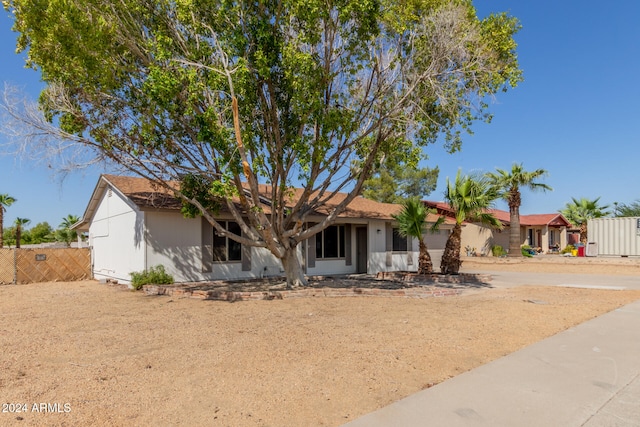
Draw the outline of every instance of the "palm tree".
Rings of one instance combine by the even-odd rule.
[[[72,226],[79,221],[79,217],[75,215],[69,214],[65,217],[64,217],[57,231],[58,238],[62,240],[69,246],[73,240],[77,239],[77,234],[74,230],[70,230]]]
[[[466,219],[477,221],[498,228],[502,227],[500,221],[492,214],[485,211],[491,207],[498,196],[495,188],[486,177],[462,175],[459,170],[454,182],[447,181],[447,187],[445,191],[445,198],[454,214],[456,223],[446,243],[441,263],[441,273],[446,274],[458,274],[461,263],[460,257],[462,224]]]
[[[20,248],[22,233],[22,226],[27,224],[30,223],[30,220],[26,218],[21,218],[17,217],[14,223],[16,227],[16,248]]]
[[[640,217],[640,199],[638,199],[629,204],[621,203],[614,202],[614,213],[613,211],[615,217]]]
[[[70,229],[73,225],[79,221],[79,217],[75,215],[71,214],[68,214],[67,216],[63,218],[62,223],[58,226],[61,228],[66,229]]]
[[[4,218],[4,212],[6,212],[6,208],[12,205],[17,200],[7,194],[0,194],[0,248],[4,247],[3,246],[3,236],[4,228],[3,224]]]
[[[511,171],[497,169],[495,173],[488,173],[487,175],[492,185],[496,187],[499,197],[507,201],[509,207],[510,217],[509,251],[508,256],[522,257],[521,249],[520,220],[519,209],[521,205],[521,197],[520,188],[525,187],[533,191],[540,190],[544,191],[553,189],[549,186],[535,181],[537,179],[547,175],[547,171],[543,169],[539,169],[529,172],[525,171],[522,164],[513,164]]]
[[[398,230],[401,236],[405,237],[416,238],[419,240],[419,251],[418,274],[429,274],[433,273],[433,264],[425,241],[423,237],[426,230],[426,219],[430,210],[418,199],[412,198],[404,201],[402,211],[397,215],[393,215],[394,219],[398,222]],[[442,222],[444,218],[440,218],[429,228],[434,232]]]
[[[600,197],[593,200],[591,200],[584,198],[577,199],[573,198],[571,203],[567,203],[564,209],[560,211],[565,218],[575,227],[580,228],[580,240],[583,244],[587,242],[587,223],[589,219],[604,217],[610,214],[610,212],[605,210],[609,207],[608,205],[600,206],[598,204]]]

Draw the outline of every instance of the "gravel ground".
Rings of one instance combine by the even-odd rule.
[[[226,302],[147,296],[90,281],[0,286],[0,426],[156,425],[223,426],[337,426],[368,412],[640,298],[640,291],[616,291],[532,286],[502,289],[484,289],[443,298],[414,299],[394,297],[306,298],[266,301]],[[634,260],[624,265],[582,263],[575,268],[582,274],[638,274],[640,264]],[[476,268],[553,271],[562,260],[535,263],[496,260]],[[469,259],[464,270],[475,268]]]

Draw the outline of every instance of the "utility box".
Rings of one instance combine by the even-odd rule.
[[[586,248],[585,256],[589,257],[597,257],[598,255],[598,247],[597,242],[588,242]]]

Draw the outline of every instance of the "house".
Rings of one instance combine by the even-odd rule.
[[[88,233],[92,254],[93,274],[96,279],[112,279],[124,283],[130,283],[130,273],[144,270],[156,265],[163,265],[177,282],[247,279],[282,275],[282,264],[267,249],[242,245],[229,238],[217,235],[209,222],[202,218],[186,218],[180,213],[181,202],[170,193],[145,179],[102,174],[92,194],[82,219],[74,228]],[[418,240],[402,238],[394,229],[393,215],[401,210],[401,205],[381,203],[359,197],[350,203],[334,224],[299,245],[299,256],[306,275],[349,274],[362,273],[375,274],[381,271],[417,271],[418,251]],[[449,232],[454,224],[450,219],[438,234],[426,234],[426,242],[437,266]],[[342,201],[346,194],[338,193],[321,209],[308,218],[309,223],[318,222],[332,206]],[[219,222],[230,231],[240,230],[230,215],[220,211]],[[265,197],[263,210],[269,215],[270,207]],[[427,221],[436,222],[437,216],[431,215]],[[299,194],[302,190],[296,189],[293,194]]]
[[[568,220],[560,213],[520,215],[520,240],[522,245],[528,245],[534,248],[540,248],[542,252],[549,252],[556,248],[564,248],[567,244],[567,231],[571,226]],[[477,222],[466,222],[462,232],[462,250],[467,247],[474,248],[477,255],[491,255],[491,249],[495,244],[507,249],[509,248],[510,220],[509,212],[490,208],[487,212],[492,213],[503,225],[502,230],[497,230]],[[422,201],[426,206],[436,210],[438,214],[452,218],[455,214],[446,202]]]

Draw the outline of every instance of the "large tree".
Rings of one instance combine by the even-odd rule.
[[[439,167],[431,168],[427,167],[423,168],[418,168],[403,164],[385,164],[376,170],[371,178],[365,181],[363,185],[363,196],[370,199],[385,203],[403,203],[404,200],[412,198],[420,198],[429,195],[436,188],[439,171]]]
[[[486,176],[462,175],[459,170],[453,183],[447,178],[445,193],[445,199],[453,212],[456,223],[447,240],[441,261],[441,274],[458,274],[462,263],[460,259],[462,222],[469,220],[480,222],[499,229],[503,227],[501,222],[487,210],[492,207],[499,195]]]
[[[417,238],[419,242],[419,251],[418,274],[429,274],[433,273],[433,265],[424,236],[427,230],[427,218],[430,210],[417,198],[412,198],[404,201],[401,212],[393,217],[398,223],[398,229],[400,234],[405,237],[412,238]],[[435,231],[442,222],[442,216],[440,219],[431,225],[430,231]]]
[[[4,243],[3,237],[4,233],[4,213],[6,212],[6,208],[10,206],[17,201],[12,197],[7,194],[0,194],[0,248],[2,248]]]
[[[39,70],[46,85],[39,102],[50,127],[28,111],[13,116],[38,129],[30,136],[57,133],[60,148],[68,140],[89,150],[64,157],[73,160],[107,159],[172,191],[186,204],[186,213],[203,215],[221,235],[250,246],[265,247],[281,260],[289,285],[305,284],[297,250],[299,243],[330,225],[362,189],[373,168],[389,157],[411,163],[424,147],[444,134],[448,150],[460,149],[461,135],[476,119],[489,120],[487,100],[494,94],[516,84],[521,78],[512,37],[519,28],[518,20],[501,13],[478,19],[471,0],[421,0],[408,2],[392,0],[335,1],[317,0],[226,1],[204,0],[4,0],[4,6],[15,15],[14,29],[19,32],[18,49],[28,52],[27,64]],[[339,191],[348,193],[322,219],[307,227],[309,217]],[[225,208],[243,230],[239,236],[216,221],[215,211]],[[292,186],[304,188],[294,199]]]
[[[527,188],[533,191],[541,190],[544,191],[553,189],[546,184],[538,182],[537,180],[547,175],[547,171],[543,169],[539,169],[532,171],[525,171],[522,164],[513,164],[511,170],[496,169],[496,172],[487,174],[492,184],[497,189],[499,196],[505,200],[509,206],[510,218],[509,249],[508,256],[515,257],[522,257],[521,247],[522,243],[520,229],[520,215],[519,211],[522,199],[521,194],[521,188]]]
[[[27,243],[36,244],[55,241],[52,227],[46,222],[41,222],[30,228],[27,232],[23,232],[23,242]]]
[[[582,243],[586,243],[588,239],[588,231],[587,224],[589,219],[605,217],[611,213],[608,211],[609,205],[599,205],[600,196],[592,200],[587,198],[579,198],[581,199],[572,198],[571,202],[566,203],[565,208],[559,212],[575,227],[580,229],[580,240]]]

